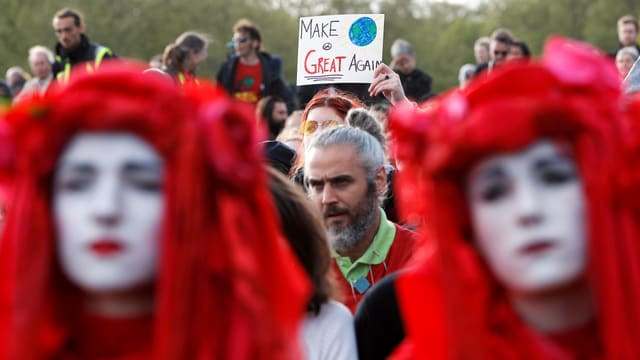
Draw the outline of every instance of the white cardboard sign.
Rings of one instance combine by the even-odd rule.
[[[341,83],[371,83],[375,69],[382,61],[383,48],[384,14],[350,14],[348,15],[337,15],[306,17],[300,18],[298,38],[298,52],[297,85]]]

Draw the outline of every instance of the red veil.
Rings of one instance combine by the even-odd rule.
[[[206,84],[180,89],[169,79],[157,74],[142,74],[139,67],[115,63],[102,65],[94,74],[75,74],[71,81],[46,95],[25,100],[7,113],[0,124],[0,176],[10,184],[11,191],[0,249],[0,359],[43,359],[64,357],[66,344],[73,335],[69,329],[68,315],[78,310],[76,293],[65,280],[56,264],[54,227],[51,214],[51,180],[59,157],[66,144],[80,131],[113,131],[134,133],[149,142],[164,157],[166,205],[162,232],[160,265],[155,285],[155,309],[151,326],[153,337],[143,358],[164,359],[257,359],[296,358],[298,325],[308,301],[308,280],[280,233],[262,167],[261,151],[256,145],[262,138],[261,129],[256,128],[252,109],[231,100],[222,92]]]
[[[581,358],[640,359],[640,242],[636,235],[636,226],[624,201],[625,191],[619,184],[627,170],[623,165],[621,140],[620,84],[615,70],[609,60],[587,44],[554,37],[547,44],[543,58],[537,63],[508,65],[473,83],[467,89],[453,91],[426,104],[424,110],[405,107],[394,109],[390,123],[401,167],[397,184],[401,207],[407,218],[420,221],[424,253],[413,271],[398,278],[397,290],[408,338],[396,353],[397,358],[444,359],[566,359]],[[580,338],[578,343],[560,345],[530,328],[514,313],[497,283],[476,254],[468,240],[470,232],[468,208],[462,184],[470,167],[484,157],[495,153],[520,149],[540,138],[550,138],[570,143],[583,181],[587,201],[589,254],[588,273],[596,306],[597,318],[593,337]]]

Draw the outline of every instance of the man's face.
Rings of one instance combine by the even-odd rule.
[[[248,56],[256,52],[259,44],[258,41],[251,38],[248,33],[244,32],[235,32],[232,38],[232,41],[234,45],[235,54],[240,57]]]
[[[485,42],[484,44],[478,44],[478,45],[474,47],[474,55],[478,64],[485,63],[487,63],[490,59],[489,51],[489,47],[488,47]]]
[[[492,40],[490,48],[490,52],[491,58],[495,66],[505,61],[509,52],[509,48],[510,48],[508,44],[500,41]]]
[[[334,250],[340,254],[352,249],[362,241],[375,225],[375,221],[378,210],[378,202],[375,183],[368,183],[366,171],[359,163],[359,157],[353,145],[331,145],[324,148],[311,148],[305,155],[305,168],[306,180],[309,196],[314,203],[322,212],[326,231]]]
[[[636,29],[634,24],[628,23],[622,23],[618,28],[618,36],[620,43],[624,46],[631,46],[635,44],[638,33],[637,29]]]
[[[268,121],[269,130],[272,136],[275,137],[281,132],[285,125],[288,116],[286,103],[282,102],[275,102],[273,108],[270,119]]]
[[[29,62],[30,66],[32,72],[37,78],[42,79],[46,78],[52,71],[52,66],[47,58],[47,56],[41,53],[38,53],[31,58]]]
[[[393,60],[393,69],[401,73],[406,75],[412,72],[415,68],[415,59],[412,55],[406,54],[401,54],[396,56]]]
[[[81,40],[81,36],[83,32],[83,27],[75,25],[73,17],[65,17],[61,18],[54,18],[53,25],[56,36],[63,48],[68,49],[72,49],[79,45]]]

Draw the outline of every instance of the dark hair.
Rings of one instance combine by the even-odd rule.
[[[632,15],[625,15],[620,18],[617,23],[618,25],[619,26],[620,26],[624,24],[633,24],[635,28],[637,32],[639,28],[639,26],[638,21],[636,17]]]
[[[512,34],[508,29],[502,28],[498,28],[493,32],[491,36],[491,40],[494,41],[501,42],[510,45],[513,43],[514,38]]]
[[[257,26],[249,20],[244,18],[239,20],[234,24],[233,29],[234,32],[242,32],[248,34],[249,38],[258,41],[259,43],[257,50],[260,50],[261,44],[261,35],[259,30]]]
[[[267,96],[261,99],[260,99],[256,106],[256,114],[266,120],[271,120],[273,111],[275,104],[279,102],[286,103],[281,97],[275,96]]]
[[[514,41],[510,44],[513,48],[514,46],[520,48],[525,58],[529,58],[531,55],[530,49],[529,48],[525,41],[519,40],[512,40]]]
[[[55,14],[52,20],[64,18],[71,17],[75,20],[74,21],[75,26],[80,27],[83,23],[83,18],[82,14],[78,11],[70,8],[65,8],[58,10]]]
[[[175,73],[181,70],[187,55],[191,51],[198,53],[208,45],[209,41],[206,35],[191,31],[180,34],[174,43],[167,45],[163,54],[163,64],[166,68],[167,72],[171,73]]]
[[[307,310],[312,313],[317,315],[322,304],[327,302],[331,296],[333,288],[330,278],[330,271],[331,257],[328,240],[325,233],[324,226],[321,221],[321,215],[298,186],[294,184],[286,177],[273,168],[269,168],[269,186],[281,223],[282,229],[291,247],[309,276],[313,286],[313,294],[309,302]]]

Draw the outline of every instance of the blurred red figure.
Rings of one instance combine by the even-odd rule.
[[[391,130],[398,144],[397,156],[404,166],[398,180],[401,209],[421,219],[424,251],[414,270],[399,276],[396,285],[408,339],[395,351],[395,359],[634,359],[639,357],[640,292],[639,247],[636,227],[628,201],[630,192],[619,185],[630,171],[623,164],[619,79],[611,62],[588,45],[555,37],[548,42],[541,63],[508,65],[462,91],[453,91],[420,110],[404,106],[391,113]]]
[[[73,74],[68,84],[51,90],[43,97],[28,98],[6,113],[1,126],[0,175],[11,187],[0,255],[0,349],[2,359],[298,359],[298,327],[308,300],[309,281],[279,232],[264,174],[260,149],[253,145],[263,139],[250,108],[232,101],[219,91],[204,84],[179,88],[171,79],[155,73],[142,74],[142,68],[110,62],[91,74]]]

